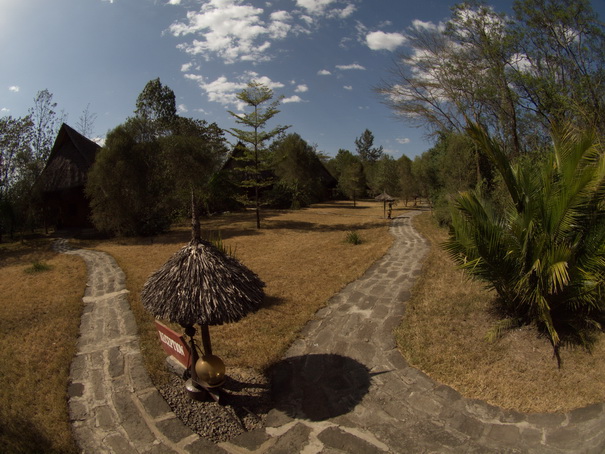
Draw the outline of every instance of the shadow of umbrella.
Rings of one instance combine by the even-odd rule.
[[[348,413],[354,409],[367,393],[371,383],[369,370],[362,364],[348,357],[332,354],[311,354],[302,356],[287,358],[275,364],[270,370],[273,403],[277,409],[282,411],[291,417],[307,419],[313,421],[321,421]]]

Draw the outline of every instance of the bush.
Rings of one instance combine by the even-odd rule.
[[[345,242],[350,244],[357,245],[362,243],[362,241],[360,235],[355,231],[348,231],[346,235]]]
[[[25,269],[25,273],[31,274],[43,272],[51,270],[52,268],[51,266],[43,262],[38,261],[34,261],[31,266]]]
[[[553,151],[543,162],[512,166],[501,148],[479,126],[471,126],[468,131],[498,169],[510,196],[510,201],[501,210],[484,197],[480,190],[463,193],[457,198],[452,215],[451,237],[445,244],[445,248],[459,265],[474,277],[484,281],[498,293],[497,308],[504,318],[493,328],[495,336],[505,329],[534,322],[549,338],[560,367],[559,347],[567,343],[579,344],[589,348],[605,312],[605,207],[602,201],[605,194],[605,156],[594,134],[574,134],[567,130],[555,135]]]

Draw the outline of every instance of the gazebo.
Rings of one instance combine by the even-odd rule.
[[[258,276],[234,258],[226,255],[210,243],[201,239],[199,219],[194,214],[193,219],[192,238],[189,244],[177,251],[160,269],[153,273],[145,284],[141,292],[143,306],[156,317],[180,324],[190,338],[191,358],[188,369],[190,377],[186,384],[186,388],[192,397],[199,398],[205,388],[218,401],[218,395],[211,390],[220,387],[224,382],[225,367],[221,359],[213,355],[208,326],[235,322],[259,308],[264,298],[264,284]],[[195,324],[199,324],[201,328],[203,355],[199,358],[194,340]]]
[[[384,215],[386,218],[386,206],[387,202],[393,202],[395,199],[391,196],[385,192],[383,191],[381,194],[375,197],[375,200],[379,201],[383,201],[383,205]]]

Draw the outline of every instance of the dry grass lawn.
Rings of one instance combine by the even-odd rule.
[[[602,335],[592,354],[580,349],[566,349],[562,351],[563,367],[559,371],[547,338],[539,337],[535,328],[527,327],[509,332],[499,341],[490,343],[485,340],[486,333],[495,321],[489,314],[490,300],[495,296],[484,290],[481,284],[468,280],[462,272],[456,269],[447,254],[437,246],[447,238],[447,231],[436,227],[430,213],[415,217],[415,226],[431,243],[431,250],[408,307],[404,321],[397,331],[398,342],[401,350],[410,363],[422,370],[438,381],[451,386],[467,397],[480,399],[501,407],[526,412],[558,412],[572,410],[592,403],[605,401],[605,342]]]
[[[210,328],[214,353],[220,356],[228,367],[249,367],[262,370],[278,360],[303,326],[327,300],[349,282],[359,277],[377,259],[383,255],[393,241],[388,232],[388,221],[383,218],[383,205],[375,202],[358,202],[354,209],[351,202],[333,202],[295,211],[263,211],[262,230],[256,230],[253,212],[227,214],[219,217],[202,220],[202,234],[219,233],[225,245],[234,249],[236,257],[259,276],[266,284],[266,300],[260,310],[237,323]],[[148,369],[156,383],[166,378],[164,371],[164,357],[152,319],[141,306],[140,292],[148,277],[164,263],[169,257],[190,240],[190,226],[184,226],[168,234],[149,239],[124,239],[87,245],[110,253],[126,273],[131,303],[139,324],[141,344]],[[362,240],[362,245],[352,245],[345,242],[346,232],[356,230]]]
[[[86,265],[77,257],[56,254],[50,251],[48,239],[0,246],[0,267],[2,276],[0,286],[0,452],[25,452],[66,453],[77,452],[69,426],[66,399],[69,367],[75,353],[75,347],[78,334],[86,276]],[[34,273],[25,272],[36,262],[48,265],[51,269]]]
[[[446,232],[435,227],[429,214],[414,218],[420,231],[434,243],[404,320],[397,333],[400,348],[409,361],[439,381],[449,384],[466,396],[485,400],[499,406],[527,412],[565,411],[605,400],[605,342],[600,341],[591,355],[581,350],[563,350],[563,368],[558,370],[548,342],[529,327],[511,332],[494,344],[483,339],[494,320],[487,313],[492,296],[457,270],[437,244],[445,239]],[[262,230],[255,230],[253,213],[234,213],[204,220],[202,226],[206,234],[219,232],[225,244],[235,250],[235,256],[265,280],[267,297],[261,309],[238,323],[211,328],[214,351],[231,367],[250,367],[262,370],[279,359],[311,316],[349,281],[356,279],[393,244],[379,202],[360,202],[358,209],[346,202],[337,202],[297,211],[264,211]],[[0,335],[0,451],[68,453],[77,452],[69,428],[66,396],[69,368],[75,349],[86,279],[85,264],[77,257],[53,254],[48,239],[0,246]],[[164,357],[151,316],[141,307],[140,291],[147,278],[190,239],[190,227],[182,226],[155,238],[81,242],[80,245],[106,251],[114,256],[126,273],[131,303],[137,319],[146,364],[157,384],[166,378]],[[344,242],[347,232],[355,230],[363,243],[355,246]],[[50,269],[36,273],[25,272],[35,261],[50,265]]]

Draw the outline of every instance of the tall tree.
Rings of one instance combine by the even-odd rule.
[[[525,0],[516,2],[514,6],[516,21],[511,32],[519,44],[518,56],[523,64],[516,65],[515,80],[521,104],[524,108],[535,112],[533,120],[542,124],[547,132],[555,125],[571,121],[583,128],[587,125],[596,128],[605,138],[605,41],[605,25],[599,21],[588,0]]]
[[[418,195],[417,181],[412,171],[412,160],[404,154],[397,160],[399,184],[400,191],[398,195],[403,199],[406,207],[410,199],[415,199]]]
[[[383,147],[381,146],[377,148],[373,147],[374,139],[374,135],[370,130],[366,129],[359,138],[356,138],[355,141],[357,152],[361,159],[365,162],[376,162],[382,156],[383,152]]]
[[[339,149],[335,157],[331,158],[327,163],[327,167],[334,177],[338,180],[343,170],[348,164],[348,163],[357,159],[349,150],[343,149]]]
[[[86,190],[91,206],[93,223],[99,230],[122,236],[145,235],[153,235],[168,228],[172,220],[171,216],[175,206],[171,181],[167,178],[166,169],[160,158],[161,152],[159,141],[142,141],[140,137],[141,119],[132,118],[108,133],[105,145],[98,153],[94,164],[89,173]]]
[[[176,215],[189,213],[192,192],[199,203],[207,202],[210,191],[208,187],[212,173],[218,169],[226,153],[226,149],[223,132],[216,124],[177,116],[163,116],[162,112],[173,112],[174,95],[169,87],[162,86],[158,79],[147,84],[138,98],[137,114],[108,134],[105,146],[101,149],[89,174],[86,191],[91,201],[93,223],[98,228],[117,235],[151,235],[166,229]]]
[[[150,138],[157,138],[169,134],[177,115],[175,95],[172,89],[161,83],[160,78],[157,78],[148,82],[142,91],[138,96],[136,102],[135,116],[141,120],[140,124],[143,128],[142,132]]]
[[[242,162],[248,162],[245,171],[250,177],[239,184],[245,188],[252,188],[254,192],[254,201],[257,229],[261,229],[260,202],[260,191],[272,183],[265,178],[268,161],[267,148],[268,142],[286,130],[290,126],[278,126],[270,130],[265,130],[268,121],[278,114],[279,99],[269,103],[265,108],[263,104],[272,100],[274,95],[270,88],[256,81],[249,82],[247,87],[237,94],[237,98],[248,106],[252,107],[252,112],[240,114],[228,111],[235,119],[236,123],[243,125],[249,130],[234,128],[228,131],[240,141],[246,145],[246,152]]]
[[[354,159],[348,162],[343,168],[338,181],[338,187],[343,194],[353,200],[353,205],[356,206],[356,201],[366,193],[366,181],[363,164],[360,159],[354,156]]]
[[[373,196],[382,192],[386,192],[392,196],[396,195],[400,192],[397,165],[396,161],[390,156],[385,154],[380,159],[373,163],[367,163],[364,167],[365,170],[367,183],[373,194]]]
[[[446,27],[418,25],[409,35],[410,52],[401,56],[393,68],[393,79],[376,90],[384,96],[384,101],[405,121],[426,127],[432,132],[453,131],[463,133],[468,120],[478,121],[503,144],[508,155],[513,156],[548,145],[550,125],[573,119],[578,124],[589,123],[605,130],[603,118],[605,43],[605,26],[598,21],[587,0],[524,0],[515,2],[516,17],[512,19],[488,6],[475,2],[462,3],[454,8]]]
[[[76,124],[76,128],[81,134],[90,139],[92,139],[94,135],[94,124],[98,114],[90,112],[90,102],[83,111]]]
[[[34,173],[34,180],[38,176],[43,169],[48,158],[55,139],[62,124],[68,118],[64,112],[56,113],[57,103],[53,101],[53,94],[46,89],[38,92],[34,100],[34,106],[29,109],[29,114],[32,124],[32,141],[31,145],[33,166],[35,166]]]
[[[204,120],[177,117],[173,125],[172,134],[159,139],[161,147],[161,158],[165,165],[168,179],[173,182],[175,198],[180,211],[187,211],[191,205],[191,193],[200,206],[195,207],[198,213],[202,212],[202,205],[208,206],[213,196],[210,186],[211,175],[218,170],[224,161],[227,151],[223,130],[214,123],[209,124]]]
[[[14,118],[10,116],[0,118],[0,242],[3,233],[8,231],[12,234],[17,227],[19,219],[25,211],[28,204],[29,187],[30,182],[28,168],[32,154],[31,149],[32,124],[29,116],[22,118]],[[28,178],[22,183],[22,178]]]
[[[290,207],[298,208],[321,201],[328,195],[326,185],[328,176],[324,167],[314,148],[297,134],[293,133],[287,135],[280,139],[275,141],[272,147],[272,164],[281,189],[285,190],[290,198]]]

